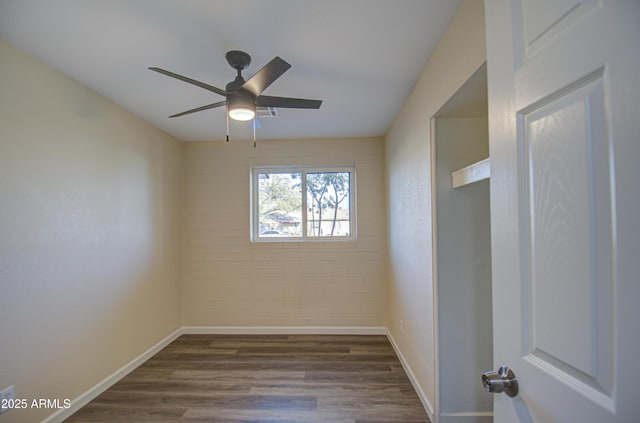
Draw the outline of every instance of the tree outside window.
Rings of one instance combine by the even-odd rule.
[[[323,172],[321,173],[306,173],[307,204],[308,208],[307,227],[307,236],[311,237],[320,236],[349,236],[349,202],[350,172]]]

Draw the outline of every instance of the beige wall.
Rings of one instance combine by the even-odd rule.
[[[386,182],[388,209],[389,255],[388,328],[411,369],[431,407],[435,406],[435,363],[434,306],[432,271],[432,250],[430,164],[430,119],[476,69],[480,67],[486,59],[483,3],[477,0],[465,0],[424,69],[413,91],[387,136],[385,146]],[[404,335],[400,330],[399,320],[404,320]]]
[[[248,327],[263,326],[382,327],[386,325],[386,246],[384,202],[383,139],[259,140],[255,150],[250,142],[185,143],[185,176],[186,234],[183,297],[184,326],[221,326]],[[357,170],[357,242],[250,243],[250,202],[249,191],[250,167],[260,165],[354,165]]]
[[[15,383],[16,398],[75,398],[180,327],[178,268],[181,179],[181,146],[177,141],[59,73],[0,41],[0,335],[0,389]],[[30,409],[1,415],[1,422],[37,422],[55,410]]]

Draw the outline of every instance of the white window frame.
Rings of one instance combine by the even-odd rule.
[[[354,166],[252,166],[250,173],[250,238],[251,242],[335,242],[356,241],[356,170]],[[259,191],[259,175],[265,173],[301,173],[301,181],[302,210],[301,217],[302,233],[300,237],[259,237],[259,203],[258,199]],[[307,194],[306,173],[345,173],[350,173],[349,182],[349,212],[350,236],[307,236]]]

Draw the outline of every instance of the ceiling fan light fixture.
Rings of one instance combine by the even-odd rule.
[[[252,109],[238,107],[238,108],[233,109],[229,110],[229,117],[235,120],[240,121],[247,121],[253,119],[255,115],[255,113]]]
[[[229,96],[228,99],[228,114],[230,118],[239,121],[247,121],[253,119],[255,116],[255,110],[256,108],[255,103],[252,98],[240,96]]]

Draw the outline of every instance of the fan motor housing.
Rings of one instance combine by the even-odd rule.
[[[242,105],[242,107],[247,107],[248,103],[253,105],[251,108],[255,109],[255,102],[256,98],[249,92],[243,89],[235,91],[231,91],[227,97],[227,106],[238,106]]]

